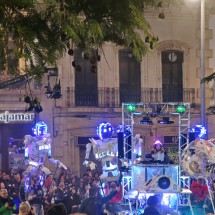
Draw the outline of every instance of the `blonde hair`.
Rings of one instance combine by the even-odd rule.
[[[22,202],[19,207],[19,212],[21,212],[23,214],[28,214],[30,212],[31,208],[30,204],[27,202]]]

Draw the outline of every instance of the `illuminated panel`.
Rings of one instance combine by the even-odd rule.
[[[40,135],[38,136],[46,134],[48,129],[47,123],[46,125],[43,121],[39,121],[41,122],[36,123],[36,125],[32,128],[34,136],[35,135]]]
[[[105,139],[110,138],[113,134],[114,130],[111,124],[106,122],[102,122],[102,124],[101,122],[97,128],[97,134],[101,139]]]
[[[202,125],[197,125],[193,127],[191,131],[192,133],[193,131],[196,135],[196,138],[205,138],[205,137],[207,133],[207,132],[206,128]]]

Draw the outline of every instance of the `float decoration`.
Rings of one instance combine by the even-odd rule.
[[[64,164],[60,161],[53,158],[51,158],[51,155],[52,141],[50,133],[47,133],[48,128],[46,124],[43,122],[38,122],[32,130],[35,135],[36,136],[29,135],[25,135],[24,138],[25,154],[26,164],[26,169],[23,173],[24,178],[26,187],[27,190],[28,185],[30,182],[32,177],[35,176],[39,177],[41,185],[43,185],[46,177],[47,175],[51,174],[51,171],[45,166],[45,162],[49,157],[49,162],[55,165],[56,168],[60,168],[65,170],[69,170],[68,169],[65,164]]]
[[[209,194],[207,185],[200,183],[202,182],[195,181],[191,184],[190,188],[192,192],[192,194],[195,198],[194,202],[201,202],[205,200],[207,195]]]
[[[182,155],[182,168],[188,175],[192,177],[197,178],[200,176],[208,177],[210,176],[215,164],[215,150],[214,139],[206,140],[201,139],[197,139],[192,142],[183,150]]]
[[[96,168],[96,164],[91,161],[89,161],[89,157],[91,150],[92,149],[93,149],[93,153],[95,157],[95,159],[101,161],[102,165],[102,168],[103,172],[101,177],[103,180],[110,181],[115,181],[119,179],[120,173],[118,169],[118,155],[117,138],[110,138],[113,134],[113,128],[110,123],[104,122],[102,122],[97,128],[97,133],[100,138],[99,140],[96,140],[92,138],[88,139],[91,141],[86,146],[86,151],[85,160],[83,164],[87,167],[90,167],[92,170]]]

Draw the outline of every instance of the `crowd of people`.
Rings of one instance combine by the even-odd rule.
[[[25,215],[55,215],[59,214],[64,215],[79,213],[90,215],[104,215],[104,205],[107,210],[111,209],[111,204],[115,204],[122,201],[122,186],[117,182],[110,182],[102,183],[99,173],[88,168],[82,176],[67,170],[62,170],[61,174],[56,177],[55,173],[47,175],[44,180],[40,174],[36,174],[26,180],[25,170],[16,171],[11,169],[9,173],[0,170],[0,215],[10,215],[14,214]],[[169,214],[174,215],[179,214],[171,208],[161,205],[161,197],[156,195],[148,198],[146,207],[143,214],[164,215]],[[161,143],[156,141],[151,152],[151,159],[164,161],[168,157],[165,152]]]
[[[0,170],[0,214],[5,215],[18,214],[19,212],[20,204],[27,201],[35,210],[35,215],[44,215],[52,205],[60,204],[64,205],[66,210],[66,214],[70,214],[80,212],[84,212],[88,215],[87,210],[93,211],[92,205],[89,210],[89,204],[84,201],[90,197],[96,197],[96,195],[103,197],[105,197],[100,203],[100,210],[104,203],[108,202],[111,198],[115,196],[115,199],[111,200],[114,202],[120,201],[122,198],[122,193],[117,193],[120,189],[117,187],[115,182],[103,184],[103,190],[101,185],[100,176],[98,172],[93,172],[89,169],[81,176],[81,177],[74,173],[70,173],[69,171],[62,172],[58,179],[55,178],[53,174],[48,175],[42,184],[40,175],[36,175],[32,177],[27,187],[22,173],[23,172],[11,170],[9,174]],[[111,193],[112,193],[110,197],[106,197]],[[91,213],[95,215],[101,213]]]

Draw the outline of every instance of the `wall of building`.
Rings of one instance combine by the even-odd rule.
[[[149,51],[142,59],[141,64],[141,88],[162,88],[161,60],[161,51],[168,50],[178,50],[184,52],[183,75],[183,84],[184,88],[195,88],[195,107],[191,109],[191,125],[200,122],[200,5],[197,3],[185,1],[185,3],[174,7],[164,8],[165,19],[158,19],[159,10],[151,10],[145,13],[153,32],[159,39],[158,43],[154,49]],[[33,93],[41,99],[43,110],[37,118],[44,121],[48,124],[53,140],[53,156],[57,159],[61,160],[75,171],[80,172],[81,163],[80,154],[80,148],[78,145],[78,137],[87,137],[96,136],[96,126],[102,121],[109,121],[115,128],[121,123],[122,117],[122,113],[121,108],[107,106],[102,108],[96,107],[77,107],[70,105],[70,101],[75,98],[70,95],[66,92],[75,88],[75,72],[72,66],[73,57],[65,53],[64,57],[58,61],[59,77],[62,88],[62,98],[57,100],[46,98],[45,93],[45,87],[47,84],[47,73],[43,79],[43,86],[39,89],[33,89]],[[123,47],[117,47],[112,44],[107,43],[100,52],[101,60],[98,64],[98,88],[119,88],[119,71],[118,50]],[[145,152],[149,151],[155,138],[161,138],[164,136],[173,136],[177,134],[178,127],[177,123],[167,127],[158,125],[150,126],[143,126],[139,124],[138,119],[134,126],[134,134],[139,133],[143,136]],[[215,32],[213,11],[207,8],[206,25],[206,41],[205,45],[206,59],[206,75],[214,71],[214,32]],[[18,101],[20,91],[23,96],[26,93],[23,87],[22,91],[16,90],[8,91],[5,95],[4,90],[0,90],[0,99],[2,102],[0,106],[0,110],[24,110],[26,104]],[[214,84],[206,85],[206,107],[214,103]],[[215,137],[215,132],[213,129],[215,121],[213,116],[208,116],[209,137]],[[54,82],[56,77],[53,77],[52,82]]]
[[[195,108],[191,110],[191,126],[196,123],[200,123],[200,16],[200,6],[196,3],[188,2],[183,5],[171,8],[165,9],[165,19],[158,19],[158,11],[146,13],[147,18],[151,26],[153,33],[158,36],[159,40],[157,46],[143,57],[141,64],[141,87],[144,88],[150,87],[155,88],[162,88],[161,59],[161,51],[174,49],[184,52],[183,77],[183,82],[184,88],[195,88]],[[41,113],[41,118],[45,118],[54,126],[53,130],[54,134],[54,156],[57,156],[76,171],[80,172],[80,149],[77,142],[77,137],[83,137],[96,136],[96,126],[102,121],[108,121],[116,128],[121,121],[121,108],[92,108],[80,107],[66,108],[66,96],[64,92],[62,100],[55,103],[56,106],[51,111],[51,105],[47,112]],[[101,55],[101,60],[98,65],[98,87],[102,87],[119,88],[119,74],[118,51],[121,47],[117,47],[108,43],[103,48]],[[158,125],[150,126],[143,126],[136,122],[134,128],[134,134],[139,133],[143,136],[145,152],[149,151],[153,142],[157,138],[163,138],[163,136],[172,136],[177,135],[178,129],[177,123],[167,127]],[[67,88],[74,88],[75,78],[75,74],[74,69],[71,65],[73,57],[65,54],[65,57],[59,61],[59,65],[62,70],[60,77],[62,81],[63,93]],[[210,73],[213,66],[213,57],[211,49],[213,43],[211,31],[213,31],[213,17],[208,16],[207,12],[206,25],[206,74]],[[206,89],[207,96],[206,105],[209,106],[211,95],[207,84]],[[213,124],[214,118],[209,115],[208,120],[209,125]],[[209,136],[212,137],[215,133],[212,129],[209,129],[210,133]],[[50,116],[51,112],[53,117],[46,117]]]

